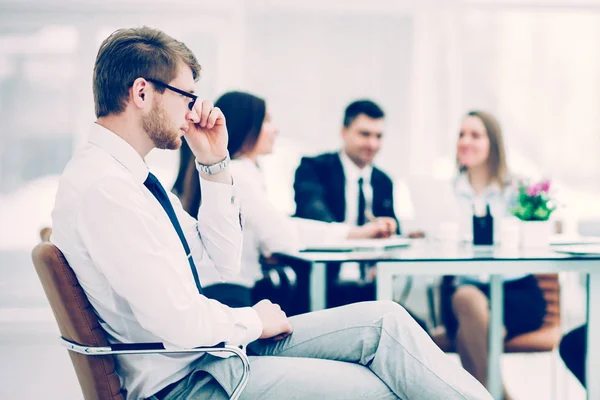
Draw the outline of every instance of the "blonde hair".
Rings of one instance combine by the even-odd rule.
[[[476,110],[472,110],[465,115],[479,118],[482,122],[486,130],[490,145],[487,163],[490,176],[490,181],[498,183],[502,188],[509,182],[509,177],[506,159],[506,155],[501,127],[496,118],[487,112]],[[460,172],[464,172],[465,168],[460,166],[457,156],[457,165]]]

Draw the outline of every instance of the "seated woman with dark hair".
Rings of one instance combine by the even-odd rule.
[[[248,93],[240,92],[230,92],[223,95],[216,101],[215,106],[220,108],[225,116],[229,137],[228,150],[232,159],[231,168],[241,204],[242,216],[245,220],[243,234],[242,265],[240,275],[230,282],[222,282],[217,273],[200,276],[206,295],[230,306],[249,306],[268,295],[257,283],[264,277],[260,258],[268,257],[277,252],[298,250],[311,241],[336,241],[346,238],[388,237],[396,231],[396,222],[391,218],[381,218],[360,227],[354,227],[341,223],[330,223],[289,217],[276,208],[268,199],[263,175],[258,163],[259,156],[272,153],[275,139],[279,131],[272,121],[264,100]],[[196,215],[200,202],[201,192],[193,157],[187,155],[187,151],[182,148],[182,153],[179,174],[173,190],[180,198],[187,212]]]

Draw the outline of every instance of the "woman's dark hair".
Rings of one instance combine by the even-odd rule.
[[[185,211],[191,215],[196,217],[201,201],[201,193],[199,181],[199,175],[194,162],[195,158],[184,137],[182,140],[182,145],[180,149],[180,158],[178,175],[171,191],[178,196]]]
[[[264,100],[249,93],[233,91],[225,93],[216,101],[215,106],[221,109],[226,119],[226,123],[229,135],[228,148],[231,158],[234,159],[252,150],[256,144],[266,115],[266,105]]]
[[[253,149],[258,139],[266,113],[266,105],[264,100],[248,93],[240,92],[229,92],[224,94],[216,101],[215,106],[220,108],[225,116],[229,137],[228,150],[232,159],[237,158]],[[184,138],[180,151],[180,161],[178,175],[172,190],[179,198],[185,211],[196,217],[201,201],[201,191],[198,172],[195,167],[194,157]]]

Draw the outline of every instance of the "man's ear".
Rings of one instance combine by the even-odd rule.
[[[133,104],[138,108],[146,108],[151,101],[152,94],[148,82],[143,78],[137,78],[134,82],[130,90],[130,97]]]

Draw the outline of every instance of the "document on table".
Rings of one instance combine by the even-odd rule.
[[[571,245],[557,246],[552,249],[556,252],[568,254],[573,255],[600,255],[600,244],[579,244],[577,245]]]
[[[384,239],[349,239],[337,242],[329,242],[316,244],[310,244],[305,248],[300,251],[305,252],[342,252],[365,251],[381,251],[410,246],[412,239],[396,236]]]
[[[600,245],[600,237],[592,236],[566,235],[562,235],[558,234],[556,235],[552,235],[550,239],[550,245],[554,246],[577,245]]]

